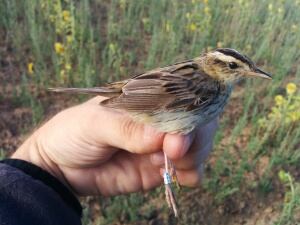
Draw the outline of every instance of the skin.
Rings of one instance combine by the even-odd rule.
[[[162,184],[163,160],[163,150],[175,164],[179,181],[181,185],[193,187],[199,185],[202,173],[203,164],[210,151],[214,134],[217,128],[217,120],[213,121],[206,125],[198,128],[188,135],[170,134],[162,133],[149,126],[137,123],[131,120],[129,116],[122,112],[99,106],[99,102],[106,98],[98,96],[84,103],[65,110],[59,113],[32,134],[12,156],[12,158],[23,159],[39,166],[49,172],[70,188],[77,196],[96,195],[110,196],[148,190]]]

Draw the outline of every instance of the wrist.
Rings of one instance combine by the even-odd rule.
[[[28,138],[16,151],[11,157],[13,159],[19,159],[24,160],[33,164],[48,172],[59,180],[65,185],[69,187],[68,183],[64,176],[64,175],[57,164],[51,160],[43,149],[39,141],[39,135],[37,130],[33,135]]]

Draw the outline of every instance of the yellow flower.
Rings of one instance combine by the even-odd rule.
[[[59,42],[56,42],[54,45],[55,52],[58,54],[62,54],[64,51],[65,50],[63,44]]]
[[[44,2],[41,3],[41,8],[44,9],[46,8],[46,3]]]
[[[249,44],[247,45],[246,46],[246,50],[250,51],[252,48],[253,47]]]
[[[120,0],[120,8],[124,10],[126,6],[126,0]]]
[[[283,104],[284,100],[284,99],[282,95],[278,95],[276,96],[275,97],[275,102],[277,106],[279,106]]]
[[[70,43],[74,40],[73,39],[72,35],[67,35],[66,38],[67,42]]]
[[[69,21],[70,19],[70,12],[67,10],[63,10],[62,13],[64,22],[65,21]]]
[[[261,127],[266,125],[266,119],[264,118],[262,118],[258,120],[258,125],[261,126]]]
[[[65,69],[69,71],[70,69],[71,71],[72,66],[71,68],[71,64],[67,63],[65,65]]]
[[[62,30],[60,28],[56,28],[56,32],[57,34],[61,34]]]
[[[295,122],[299,120],[300,118],[300,113],[295,111],[296,112],[291,112],[290,111],[289,116],[292,122]]]
[[[271,11],[273,10],[273,4],[270,3],[268,6],[268,10]]]
[[[116,45],[114,43],[110,43],[109,46],[109,50],[112,51],[110,52],[114,54],[116,51]]]
[[[34,65],[31,61],[30,64],[29,62],[27,66],[28,72],[29,74],[33,74],[34,70]]]
[[[166,22],[165,26],[166,32],[169,32],[170,30],[170,23],[168,22]]]
[[[268,113],[267,117],[268,119],[272,119],[274,116],[274,114],[272,113]]]
[[[297,31],[297,27],[298,28],[296,24],[292,24],[291,29],[293,32]]]
[[[196,24],[195,23],[191,23],[188,28],[189,28],[190,31],[194,32],[197,28]]]
[[[296,84],[292,83],[288,83],[286,87],[286,90],[289,95],[291,95],[295,93],[297,89]]]
[[[66,76],[65,70],[61,70],[60,73],[60,78],[63,80],[65,80]]]
[[[213,47],[212,46],[208,46],[207,49],[207,51],[209,51],[213,50]]]
[[[49,18],[50,22],[54,22],[55,20],[55,16],[54,15],[50,15]]]
[[[282,183],[286,183],[289,182],[290,174],[289,173],[284,171],[285,170],[280,170],[278,174],[279,179]]]
[[[207,14],[211,13],[210,12],[210,8],[206,6],[204,9],[204,13]]]
[[[143,20],[142,21],[144,25],[144,26],[149,24],[149,20],[150,22],[149,18],[145,17],[141,19]]]

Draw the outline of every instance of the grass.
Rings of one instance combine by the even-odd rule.
[[[274,190],[278,171],[283,168],[293,171],[299,170],[300,158],[299,148],[300,132],[299,120],[287,123],[280,117],[275,120],[267,116],[275,106],[274,97],[279,94],[288,96],[284,91],[287,81],[299,84],[300,78],[300,4],[299,0],[274,1],[270,0],[256,1],[244,1],[190,0],[183,1],[151,0],[118,0],[102,1],[42,0],[22,1],[12,0],[0,2],[0,29],[3,43],[11,48],[11,53],[16,61],[16,69],[8,76],[15,87],[14,101],[21,105],[31,107],[33,112],[32,125],[37,125],[42,120],[45,109],[38,96],[48,87],[63,86],[72,86],[81,87],[93,86],[127,77],[155,67],[194,57],[207,50],[222,46],[235,48],[250,56],[268,71],[274,74],[273,82],[247,80],[233,97],[234,103],[228,107],[217,135],[213,157],[215,161],[210,163],[211,170],[204,185],[207,192],[214,193],[215,198],[220,204],[231,196],[236,196],[244,190],[256,190],[266,195]],[[99,223],[104,224],[114,223],[122,215],[127,215],[124,221],[138,221],[142,219],[135,212],[146,203],[139,200],[140,196],[118,197],[108,200],[103,199],[101,203],[108,201],[110,205],[103,209],[103,216]],[[289,217],[281,216],[277,224],[288,224]],[[288,203],[283,202],[283,215],[286,214]],[[261,125],[261,119],[265,119],[265,126]],[[129,211],[122,211],[125,205]],[[230,112],[234,109],[238,110],[234,113]],[[33,64],[33,69],[27,66]],[[299,97],[299,90],[295,95]]]
[[[295,182],[293,177],[288,173],[287,173],[282,170],[279,173],[279,178],[283,184],[285,184],[287,190],[285,194],[284,200],[285,204],[284,204],[282,212],[278,220],[275,224],[277,225],[281,225],[285,224],[289,225],[290,224],[295,224],[300,221],[299,220],[300,214],[299,215],[300,201],[300,183]],[[295,218],[295,214],[298,210],[298,218]]]
[[[2,149],[0,149],[0,160],[4,159],[6,155],[4,150]]]

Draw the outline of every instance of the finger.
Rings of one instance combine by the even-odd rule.
[[[205,146],[200,149],[198,149],[198,145],[196,140],[195,138],[195,143],[193,143],[192,147],[184,157],[178,160],[173,161],[174,164],[177,169],[189,170],[190,169],[197,168],[200,164],[204,163],[208,156],[212,148],[213,143],[212,142],[212,141]]]
[[[153,188],[161,184],[163,180],[159,173],[159,168],[151,165],[148,155],[131,154],[124,151],[119,151],[111,160],[96,167],[86,168],[74,168],[64,167],[64,175],[68,178],[69,184],[73,187],[73,191],[80,196],[95,195],[110,196],[148,190]]]
[[[216,130],[218,126],[218,119],[216,119],[203,126],[201,126],[197,128],[192,132],[186,135],[172,134],[166,134],[163,145],[163,150],[167,155],[170,159],[175,160],[181,159],[187,152],[190,148],[192,144],[194,150],[199,150],[212,143],[213,138]],[[208,149],[208,153],[209,151],[211,149]]]
[[[195,133],[195,137],[193,142],[188,152],[185,156],[178,160],[173,161],[175,162],[176,167],[183,169],[189,169],[193,168],[202,163],[206,160],[212,148],[214,135],[218,126],[218,121],[216,118],[215,120],[203,126],[196,128]]]
[[[96,97],[86,103],[83,107],[87,108],[85,113],[88,121],[85,126],[86,130],[90,133],[92,138],[96,141],[97,140],[105,141],[107,145],[126,150],[130,152],[135,153],[141,154],[150,153],[158,151],[162,149],[163,140],[165,134],[156,130],[156,129],[150,126],[135,122],[130,118],[128,114],[113,109],[100,106],[99,102],[106,98],[100,97]]]
[[[164,139],[163,146],[163,150],[170,159],[174,160],[182,158],[187,152],[191,145],[194,139],[195,133],[196,132],[190,132],[192,133],[186,135],[172,134],[166,134]]]
[[[175,164],[176,168],[183,169],[191,169],[197,167],[201,163],[205,161],[208,156],[211,149],[212,149],[213,139],[215,132],[217,128],[217,119],[208,124],[200,127],[196,128],[196,130],[188,135],[173,135],[167,134],[165,137],[163,148],[168,157],[172,159]]]
[[[157,152],[150,154],[150,160],[152,164],[156,166],[160,166],[164,165],[164,154],[161,150],[160,152]]]
[[[196,187],[200,186],[202,181],[203,181],[203,168],[205,168],[201,165],[203,164],[199,165],[197,169],[189,170],[180,170],[176,171],[176,172],[180,185],[190,187]]]
[[[200,186],[201,182],[201,179],[202,175],[200,169],[199,167],[199,169],[187,170],[176,170],[176,174],[180,185],[190,187],[195,187]],[[164,170],[165,169],[161,168],[160,172],[162,176],[164,172]]]

